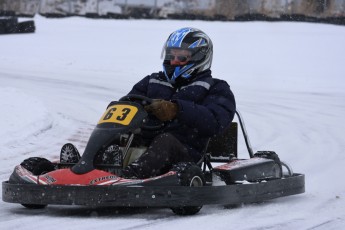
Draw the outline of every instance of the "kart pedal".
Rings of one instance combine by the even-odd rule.
[[[74,145],[70,143],[66,143],[62,148],[60,154],[60,163],[77,163],[81,157],[77,149]]]

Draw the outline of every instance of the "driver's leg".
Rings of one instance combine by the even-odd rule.
[[[146,178],[155,176],[163,174],[169,171],[173,164],[180,162],[192,162],[193,160],[190,156],[186,147],[177,139],[173,135],[169,133],[163,133],[154,138],[149,147],[147,151],[135,161],[131,164],[126,167],[123,171],[123,176],[129,178],[135,177],[136,178]]]

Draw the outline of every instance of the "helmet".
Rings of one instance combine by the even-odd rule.
[[[206,70],[210,69],[212,63],[213,51],[213,45],[211,39],[204,32],[200,30],[195,28],[191,28],[187,27],[178,30],[172,33],[168,38],[164,45],[162,52],[162,58],[164,58],[163,65],[164,73],[168,81],[172,84],[177,83],[182,84],[187,82],[194,78],[196,74]],[[175,65],[171,64],[171,59],[173,55],[171,55],[171,51],[177,49],[190,51],[190,56],[186,62],[181,65]]]

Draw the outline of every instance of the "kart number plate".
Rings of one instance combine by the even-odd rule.
[[[113,105],[108,108],[103,115],[99,121],[98,124],[105,123],[116,123],[124,125],[129,125],[135,115],[138,111],[138,108],[134,106],[128,105]]]

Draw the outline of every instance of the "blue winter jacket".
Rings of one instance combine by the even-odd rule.
[[[153,99],[161,99],[173,101],[178,104],[179,110],[176,119],[169,125],[165,128],[164,132],[170,132],[188,148],[191,156],[198,162],[206,145],[208,138],[218,134],[225,130],[231,123],[235,114],[236,106],[234,96],[229,86],[225,81],[212,78],[210,69],[200,74],[186,85],[179,88],[174,88],[166,79],[163,72],[155,73],[147,76],[137,83],[129,93],[146,96]]]

